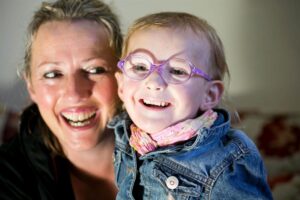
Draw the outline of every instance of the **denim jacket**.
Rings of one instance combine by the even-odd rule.
[[[217,109],[218,117],[213,126],[209,129],[205,129],[192,139],[182,144],[159,148],[154,151],[142,156],[138,156],[136,152],[129,144],[130,131],[129,127],[132,122],[126,113],[122,113],[116,117],[110,122],[109,127],[115,129],[115,153],[114,157],[115,173],[115,177],[119,192],[117,198],[119,200],[131,200],[135,199],[156,200],[174,199],[179,200],[197,200],[201,199],[206,200],[225,200],[272,199],[272,195],[266,179],[266,172],[260,155],[255,145],[243,132],[230,128],[230,118],[228,112],[221,109]]]

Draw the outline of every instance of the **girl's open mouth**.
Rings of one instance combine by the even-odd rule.
[[[145,106],[153,108],[165,108],[170,106],[171,104],[168,102],[161,101],[157,101],[151,100],[141,99],[140,102]]]

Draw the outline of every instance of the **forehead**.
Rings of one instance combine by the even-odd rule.
[[[180,52],[186,57],[184,58],[201,60],[206,62],[209,56],[210,51],[210,47],[209,43],[204,34],[199,33],[197,34],[191,30],[185,30],[173,28],[160,27],[156,26],[152,26],[145,28],[136,30],[132,33],[128,39],[126,49],[128,54],[137,50],[142,50],[149,51],[154,54],[157,59],[166,59],[171,56]]]
[[[32,50],[33,55],[36,54],[49,54],[68,49],[69,51],[76,50],[88,49],[92,49],[96,51],[106,51],[109,47],[109,40],[107,32],[103,25],[96,22],[84,20],[78,21],[57,21],[47,22],[41,25],[33,39]]]
[[[94,59],[100,59],[103,65],[107,65],[107,67],[115,68],[114,64],[116,60],[115,52],[109,43],[109,38],[107,30],[103,25],[93,21],[83,20],[77,21],[56,21],[48,22],[40,26],[33,40],[31,51],[30,69],[32,69],[44,63],[58,63],[79,64]]]

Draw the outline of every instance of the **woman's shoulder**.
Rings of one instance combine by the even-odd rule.
[[[27,180],[33,180],[32,184],[34,185],[34,175],[32,170],[28,164],[28,162],[20,144],[19,136],[8,143],[4,144],[0,147],[0,169],[1,173],[0,180],[0,186],[1,190],[0,199],[20,199],[28,197],[27,194],[32,193],[28,191],[32,188],[26,184]]]
[[[25,156],[21,156],[22,154],[21,148],[20,145],[20,140],[19,136],[17,136],[9,142],[2,144],[0,148],[0,164],[4,164],[2,163],[11,160],[20,160]]]
[[[35,165],[32,162],[33,157],[40,157],[46,155],[47,153],[45,150],[37,146],[37,139],[34,135],[26,136],[24,140],[23,136],[19,133],[15,138],[11,140],[11,141],[1,145],[0,150],[0,166],[1,176],[7,172],[16,175],[20,174],[20,176],[27,175],[25,174],[30,173],[34,170],[31,168]],[[31,146],[33,148],[27,148]]]
[[[44,173],[40,174],[41,170],[48,171],[47,173],[50,173],[50,155],[41,139],[40,134],[34,134],[29,131],[30,127],[36,125],[32,120],[30,124],[28,120],[33,118],[34,107],[27,108],[20,117],[21,121],[18,134],[11,141],[1,145],[0,150],[0,169],[1,173],[0,180],[0,189],[1,187],[0,199],[40,199],[40,193],[39,189],[40,185],[40,178],[46,174]]]
[[[66,195],[72,196],[69,182],[67,178],[68,174],[59,166],[59,170],[64,175],[59,177],[59,180],[55,181],[55,169],[50,151],[37,138],[37,134],[29,134],[27,135],[19,135],[14,139],[8,143],[4,144],[0,147],[0,170],[1,174],[0,179],[0,186],[1,190],[0,195],[0,199],[57,199],[59,196],[59,190],[66,190],[65,196]]]

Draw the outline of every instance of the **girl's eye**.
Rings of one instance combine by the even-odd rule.
[[[169,73],[173,75],[180,76],[188,75],[188,72],[186,70],[177,68],[170,68]]]
[[[62,74],[60,72],[56,71],[52,71],[45,73],[43,76],[44,78],[49,79],[58,78],[62,76]]]
[[[146,65],[141,64],[137,64],[132,67],[134,71],[136,71],[139,72],[137,71],[143,72],[144,71],[148,71],[147,67],[144,66]]]
[[[102,74],[107,72],[107,70],[103,67],[97,66],[99,67],[95,67],[87,69],[87,72],[91,74]]]

